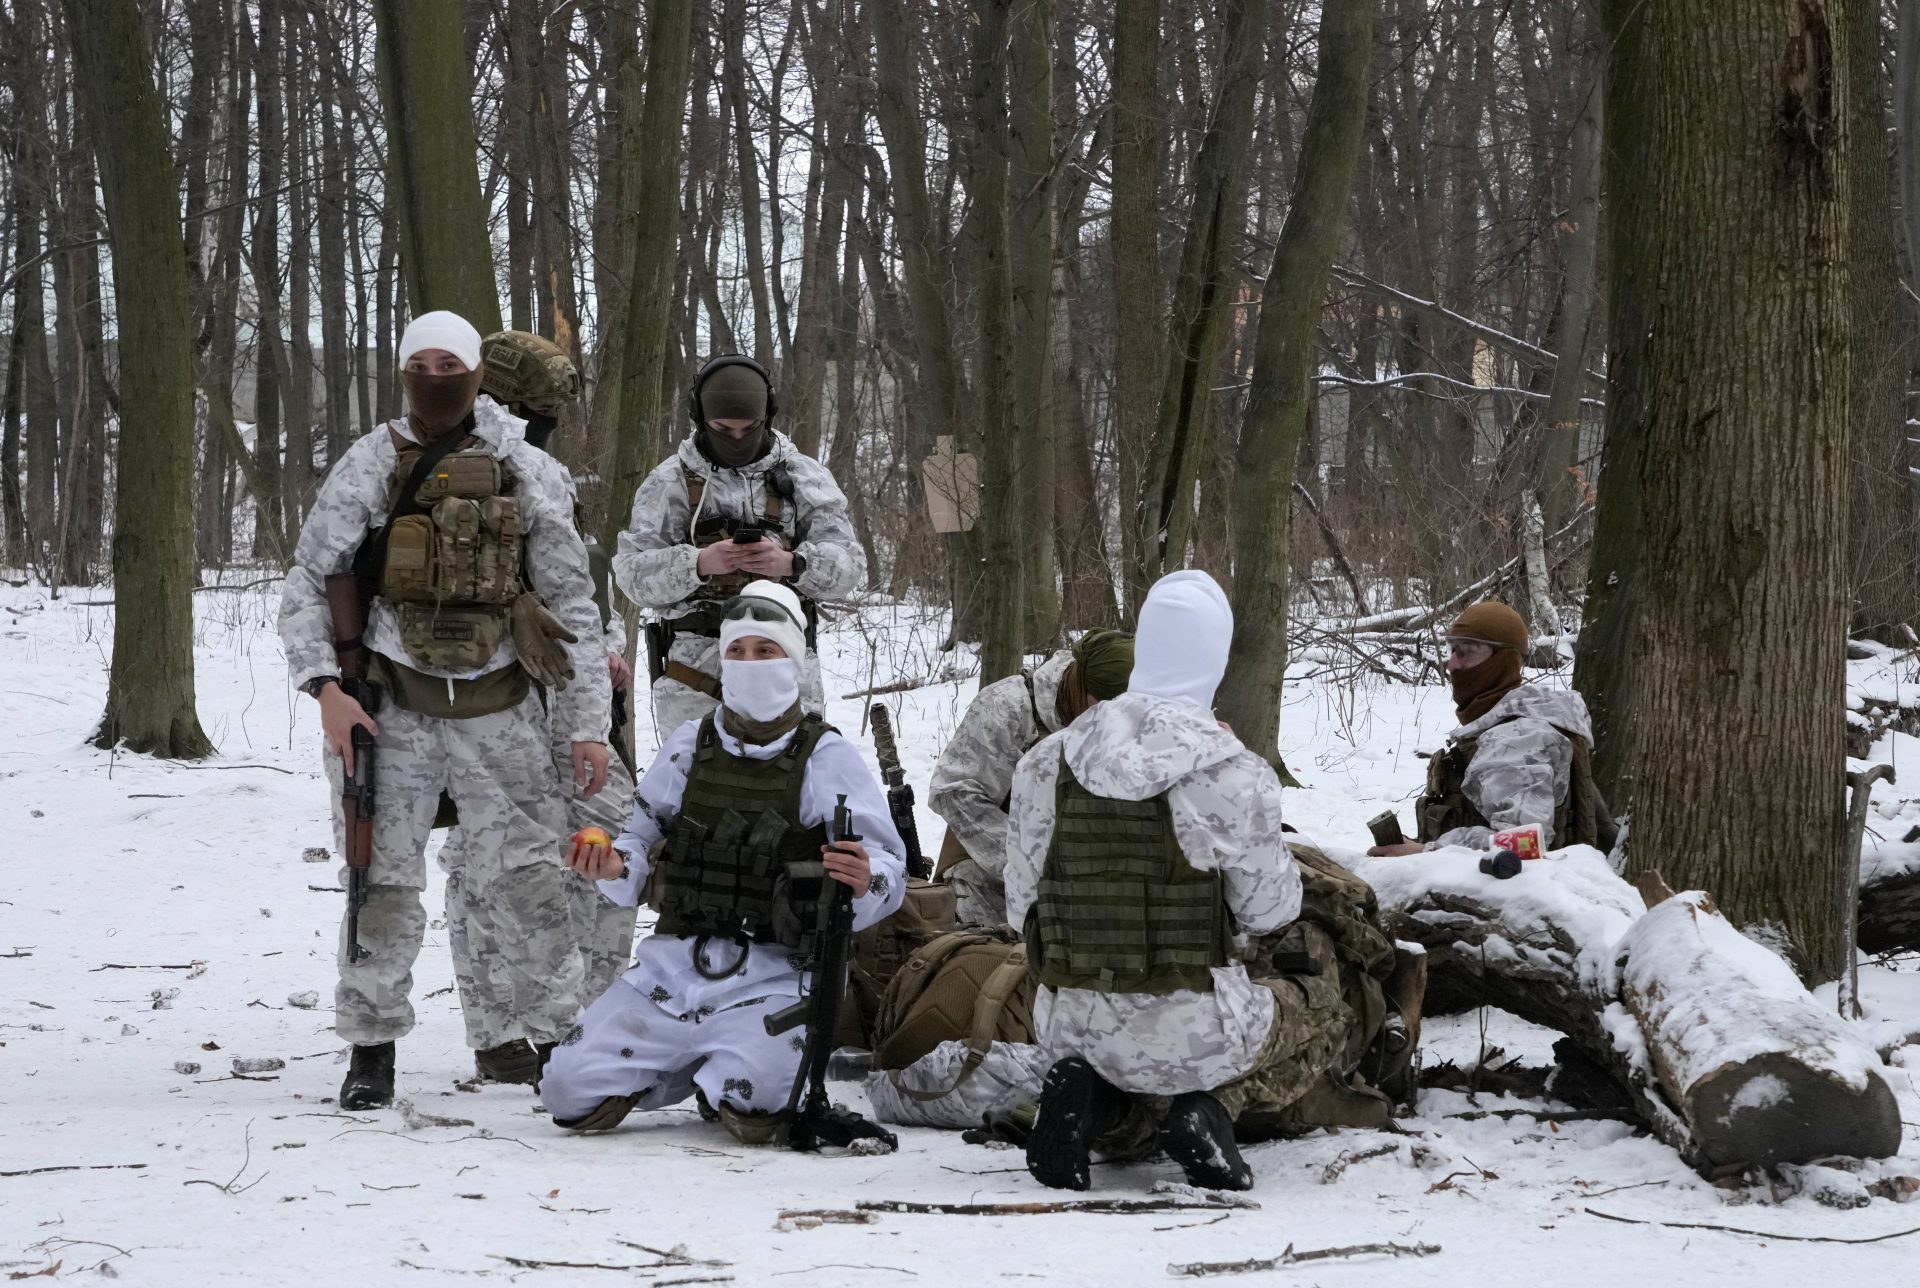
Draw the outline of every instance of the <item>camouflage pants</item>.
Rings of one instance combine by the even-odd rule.
[[[442,790],[451,795],[473,839],[458,861],[461,878],[485,899],[499,933],[499,951],[518,978],[530,981],[524,1019],[529,1035],[548,1042],[569,1028],[581,1007],[582,969],[574,943],[566,871],[557,860],[564,817],[539,696],[532,693],[513,709],[467,720],[439,719],[389,706],[377,715],[378,800],[367,901],[360,918],[360,945],[369,955],[357,962],[348,961],[343,918],[335,1006],[335,1031],[351,1044],[366,1045],[396,1040],[411,1031],[416,1017],[410,1000],[412,970],[424,936],[425,849]],[[329,754],[326,768],[337,798],[343,766]],[[335,845],[344,853],[343,824],[335,807]]]
[[[483,1051],[524,1035],[540,1042],[522,1016],[538,1008],[543,989],[538,981],[523,978],[515,956],[503,950],[503,929],[488,888],[465,858],[476,839],[464,823],[454,826],[438,858],[446,874],[446,919],[451,953],[470,1048]],[[597,998],[629,965],[637,909],[610,903],[593,883],[563,870],[572,943],[579,955],[583,974],[581,998]],[[617,755],[610,760],[607,781],[593,797],[582,799],[568,792],[566,826],[571,830],[595,824],[616,835],[625,827],[632,803],[634,781]],[[566,784],[572,772],[570,744],[556,743],[552,749],[559,782]]]
[[[1275,995],[1274,1019],[1249,1071],[1211,1091],[1238,1125],[1279,1118],[1325,1079],[1340,1061],[1355,1021],[1351,1010],[1342,999],[1336,974],[1259,979],[1255,982]],[[1172,1101],[1170,1096],[1136,1096],[1128,1118],[1098,1142],[1098,1148],[1111,1158],[1133,1159],[1151,1156],[1157,1149],[1158,1130]]]
[[[1004,881],[999,875],[989,871],[976,860],[969,858],[947,869],[943,876],[956,894],[956,918],[961,925],[982,926],[998,926],[1006,923],[1006,899]]]

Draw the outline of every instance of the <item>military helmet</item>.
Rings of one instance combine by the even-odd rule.
[[[519,330],[504,330],[487,336],[480,347],[483,366],[481,390],[507,406],[523,406],[542,415],[557,416],[563,407],[580,399],[580,379],[575,365],[559,346],[542,336]]]

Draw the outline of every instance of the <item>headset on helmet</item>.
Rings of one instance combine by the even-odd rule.
[[[701,397],[701,389],[706,379],[717,370],[729,366],[744,366],[758,374],[767,385],[767,403],[766,420],[770,423],[778,413],[779,405],[773,381],[767,370],[753,358],[739,353],[726,353],[713,356],[704,363],[693,378],[689,398],[689,413],[694,424],[703,428],[706,423]]]

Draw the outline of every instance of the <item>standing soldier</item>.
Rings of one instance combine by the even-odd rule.
[[[469,851],[484,842],[457,822],[438,858],[447,875],[446,913],[449,944],[477,1077],[491,1081],[532,1084],[538,1075],[538,1060],[515,1005],[515,998],[537,995],[537,987],[515,979],[514,956],[499,951],[500,930],[479,881],[483,870],[468,862]],[[482,391],[525,422],[526,442],[549,453],[551,437],[566,406],[580,399],[577,368],[560,347],[544,337],[521,331],[501,331],[482,342]],[[618,739],[632,674],[624,657],[625,629],[609,600],[609,565],[596,540],[584,536],[613,691],[614,757],[609,763],[606,787],[589,798],[566,790],[567,827],[598,826],[616,836],[624,826],[632,801],[632,776]],[[634,911],[607,900],[590,881],[568,874],[574,926],[585,978],[582,999],[595,998],[626,968],[632,947]],[[551,745],[561,786],[570,788],[570,744],[556,733]],[[555,487],[574,497],[572,474],[555,459],[549,467]]]
[[[721,667],[718,639],[721,607],[753,579],[775,580],[794,589],[804,604],[811,632],[817,602],[846,596],[865,584],[866,558],[853,530],[844,493],[823,466],[797,449],[789,438],[770,426],[779,406],[765,369],[744,355],[726,354],[710,359],[694,377],[688,405],[694,433],[636,489],[629,524],[619,540],[613,571],[623,592],[659,619],[647,628],[656,733],[663,740],[683,723],[700,718],[719,705]],[[802,704],[813,714],[825,708],[818,659],[810,647],[802,677]]]
[[[570,497],[555,484],[552,460],[525,444],[521,423],[478,396],[481,337],[463,317],[437,310],[416,318],[403,333],[398,354],[409,413],[359,439],[328,474],[301,535],[283,593],[280,625],[293,683],[320,701],[328,775],[338,793],[357,726],[376,740],[379,808],[373,820],[373,852],[357,945],[341,938],[335,1028],[354,1048],[338,1103],[347,1110],[390,1104],[394,1089],[395,1041],[414,1027],[410,974],[423,938],[424,849],[443,790],[477,838],[465,866],[485,868],[479,881],[501,932],[498,949],[535,989],[521,1013],[529,1037],[549,1049],[579,1013],[582,976],[564,871],[554,862],[565,821],[544,703],[553,707],[552,732],[568,741],[570,777],[589,795],[600,788],[607,771],[608,690],[584,548],[575,530]],[[362,639],[339,639],[326,595],[327,580],[356,573],[371,595]],[[367,649],[370,677],[386,697],[376,719],[339,686],[336,649]]]

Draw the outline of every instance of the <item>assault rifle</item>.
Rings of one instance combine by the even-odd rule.
[[[906,869],[910,877],[926,880],[933,876],[934,866],[923,854],[917,832],[914,791],[906,782],[888,708],[877,701],[869,706],[874,738],[892,822],[904,843]]]
[[[860,1139],[880,1142],[888,1153],[898,1148],[897,1137],[854,1111],[833,1105],[826,1090],[826,1072],[838,1039],[841,1007],[846,987],[853,918],[851,889],[823,873],[814,941],[812,983],[806,998],[764,1019],[767,1034],[777,1036],[804,1022],[807,1029],[805,1050],[789,1095],[787,1143],[795,1151],[812,1152],[825,1146],[845,1147]],[[852,817],[843,793],[838,798],[829,835],[832,842],[858,842],[861,838],[852,832]]]
[[[352,771],[343,773],[342,805],[345,858],[348,870],[346,939],[348,962],[359,962],[368,956],[358,941],[359,915],[365,905],[373,848],[373,822],[376,810],[376,741],[364,726],[355,725],[351,731]],[[333,641],[342,691],[356,700],[367,714],[374,715],[381,706],[381,690],[367,678],[367,651],[363,643],[367,605],[364,582],[355,574],[327,577],[325,591],[333,626]]]

